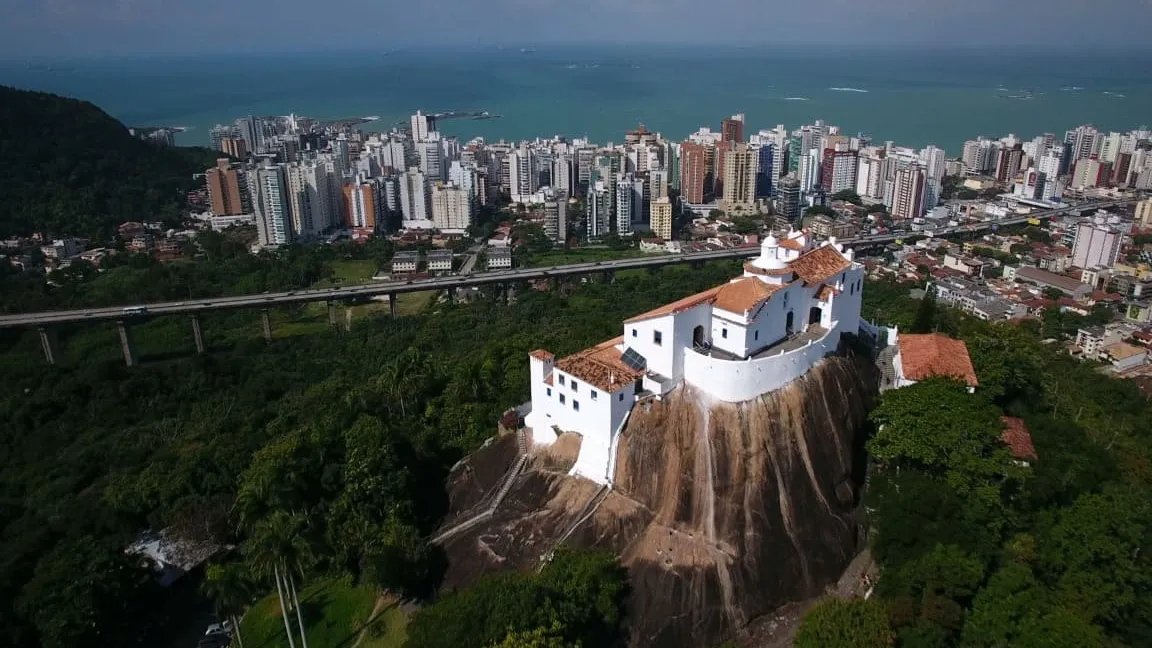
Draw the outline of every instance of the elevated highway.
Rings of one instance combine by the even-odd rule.
[[[640,269],[754,256],[759,250],[746,247],[721,250],[573,264],[543,268],[526,268],[423,279],[384,281],[363,285],[151,303],[128,306],[37,312],[0,316],[0,328],[39,327],[45,354],[49,362],[55,362],[59,355],[50,326],[114,321],[118,323],[126,361],[130,365],[135,363],[128,326],[133,321],[161,315],[187,315],[191,317],[198,351],[203,352],[204,348],[199,316],[210,312],[245,309],[264,309],[263,325],[265,337],[270,339],[271,331],[267,308],[315,302],[329,302],[330,322],[335,326],[335,304],[388,295],[395,315],[395,296],[404,293],[434,290],[439,291],[490,285],[510,284],[535,280],[583,276],[633,269]],[[1124,200],[1085,203],[975,224],[932,230],[930,236],[941,237],[982,232],[994,227],[1003,227],[1021,224],[1030,220],[1112,207],[1136,201]],[[869,235],[840,240],[845,245],[862,249],[929,235],[928,231]]]

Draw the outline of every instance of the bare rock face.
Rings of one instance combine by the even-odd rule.
[[[861,439],[860,429],[875,397],[878,379],[872,364],[863,359],[830,357],[789,387],[742,404],[712,402],[700,391],[683,384],[663,400],[637,404],[620,444],[614,490],[610,492],[589,481],[564,475],[543,457],[530,464],[489,519],[443,543],[450,562],[446,587],[466,586],[485,573],[503,569],[539,567],[560,541],[576,546],[612,549],[629,570],[633,589],[629,619],[631,646],[708,646],[736,636],[752,620],[790,602],[814,596],[835,580],[857,550],[858,525],[851,519],[862,470],[854,462]],[[497,444],[472,456],[451,478],[449,486],[453,503],[475,500],[458,494],[496,490],[498,483],[476,484],[474,476],[484,473],[466,466],[485,462],[484,452],[492,452],[494,463],[507,463],[506,451],[497,457]],[[452,519],[466,519],[471,512],[455,510]]]

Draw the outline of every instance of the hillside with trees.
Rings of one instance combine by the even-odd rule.
[[[871,514],[871,548],[882,571],[870,606],[823,603],[806,617],[796,646],[853,647],[1078,647],[1146,646],[1152,644],[1152,563],[1146,550],[1152,540],[1152,406],[1132,382],[1103,376],[1096,365],[1071,358],[1059,344],[1046,344],[1046,322],[987,323],[907,297],[908,286],[872,282],[865,288],[865,316],[900,324],[901,330],[942,331],[966,341],[980,385],[973,395],[959,382],[935,378],[884,393],[871,415],[875,429],[867,445],[873,464],[865,503]],[[1037,457],[1023,466],[1001,442],[1002,416],[1019,417],[1030,432]]]
[[[191,177],[209,167],[218,153],[204,148],[165,148],[131,136],[125,126],[89,102],[0,86],[0,237],[41,232],[55,236],[70,235],[106,239],[117,224],[127,221],[160,221],[177,224],[187,191],[203,185]]]

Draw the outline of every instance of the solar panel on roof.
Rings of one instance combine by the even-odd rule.
[[[630,368],[637,371],[644,371],[646,366],[646,359],[641,355],[631,348],[627,348],[621,358],[622,362]]]

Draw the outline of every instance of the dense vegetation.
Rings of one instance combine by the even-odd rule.
[[[61,331],[68,363],[52,368],[41,360],[34,331],[0,333],[0,576],[0,644],[18,646],[112,645],[150,641],[167,621],[166,598],[121,550],[143,529],[174,527],[190,537],[240,544],[241,548],[210,573],[212,595],[223,601],[226,615],[275,589],[278,574],[290,575],[298,588],[319,577],[346,576],[376,587],[422,597],[436,585],[441,563],[421,542],[444,512],[443,479],[451,465],[493,433],[503,410],[527,399],[527,352],[540,346],[565,354],[616,335],[622,318],[722,281],[736,271],[735,262],[618,274],[614,283],[573,284],[563,291],[543,293],[522,287],[513,305],[486,296],[466,305],[439,304],[433,312],[394,321],[386,317],[357,324],[351,332],[298,335],[266,345],[259,339],[257,314],[213,315],[204,322],[215,352],[194,357],[185,319],[160,317],[135,329],[144,364],[131,370],[122,366],[112,329],[98,326]],[[328,252],[302,250],[298,253],[153,266],[139,259],[76,283],[72,300],[88,301],[107,276],[120,275],[141,295],[168,294],[184,280],[204,279],[225,293],[256,277],[281,277],[287,283],[332,275]],[[307,308],[275,313],[280,335],[310,317]],[[513,628],[528,634],[552,632],[549,618],[538,626]],[[564,640],[580,639],[562,628]]]
[[[176,224],[187,191],[203,184],[191,177],[209,167],[218,153],[206,149],[160,147],[132,136],[124,126],[90,103],[49,94],[0,86],[0,237],[41,232],[55,236],[72,235],[105,240],[119,223],[134,220],[161,221]]]
[[[866,313],[880,312],[906,329],[945,328],[966,341],[981,384],[976,394],[968,394],[960,383],[934,379],[884,394],[871,416],[878,427],[867,446],[875,461],[866,502],[874,517],[873,552],[883,570],[877,590],[898,646],[1078,646],[1152,645],[1152,571],[1146,549],[1152,537],[1152,451],[1152,407],[1131,382],[1103,377],[1094,365],[1070,358],[1058,344],[1044,344],[1046,324],[990,324],[927,306],[919,307],[903,296],[906,288],[871,283],[865,293]],[[1039,457],[1029,468],[1015,463],[1000,440],[1002,414],[1024,418]],[[860,621],[856,615],[820,609],[804,622],[812,636],[836,637]],[[885,645],[826,640],[825,646]]]

